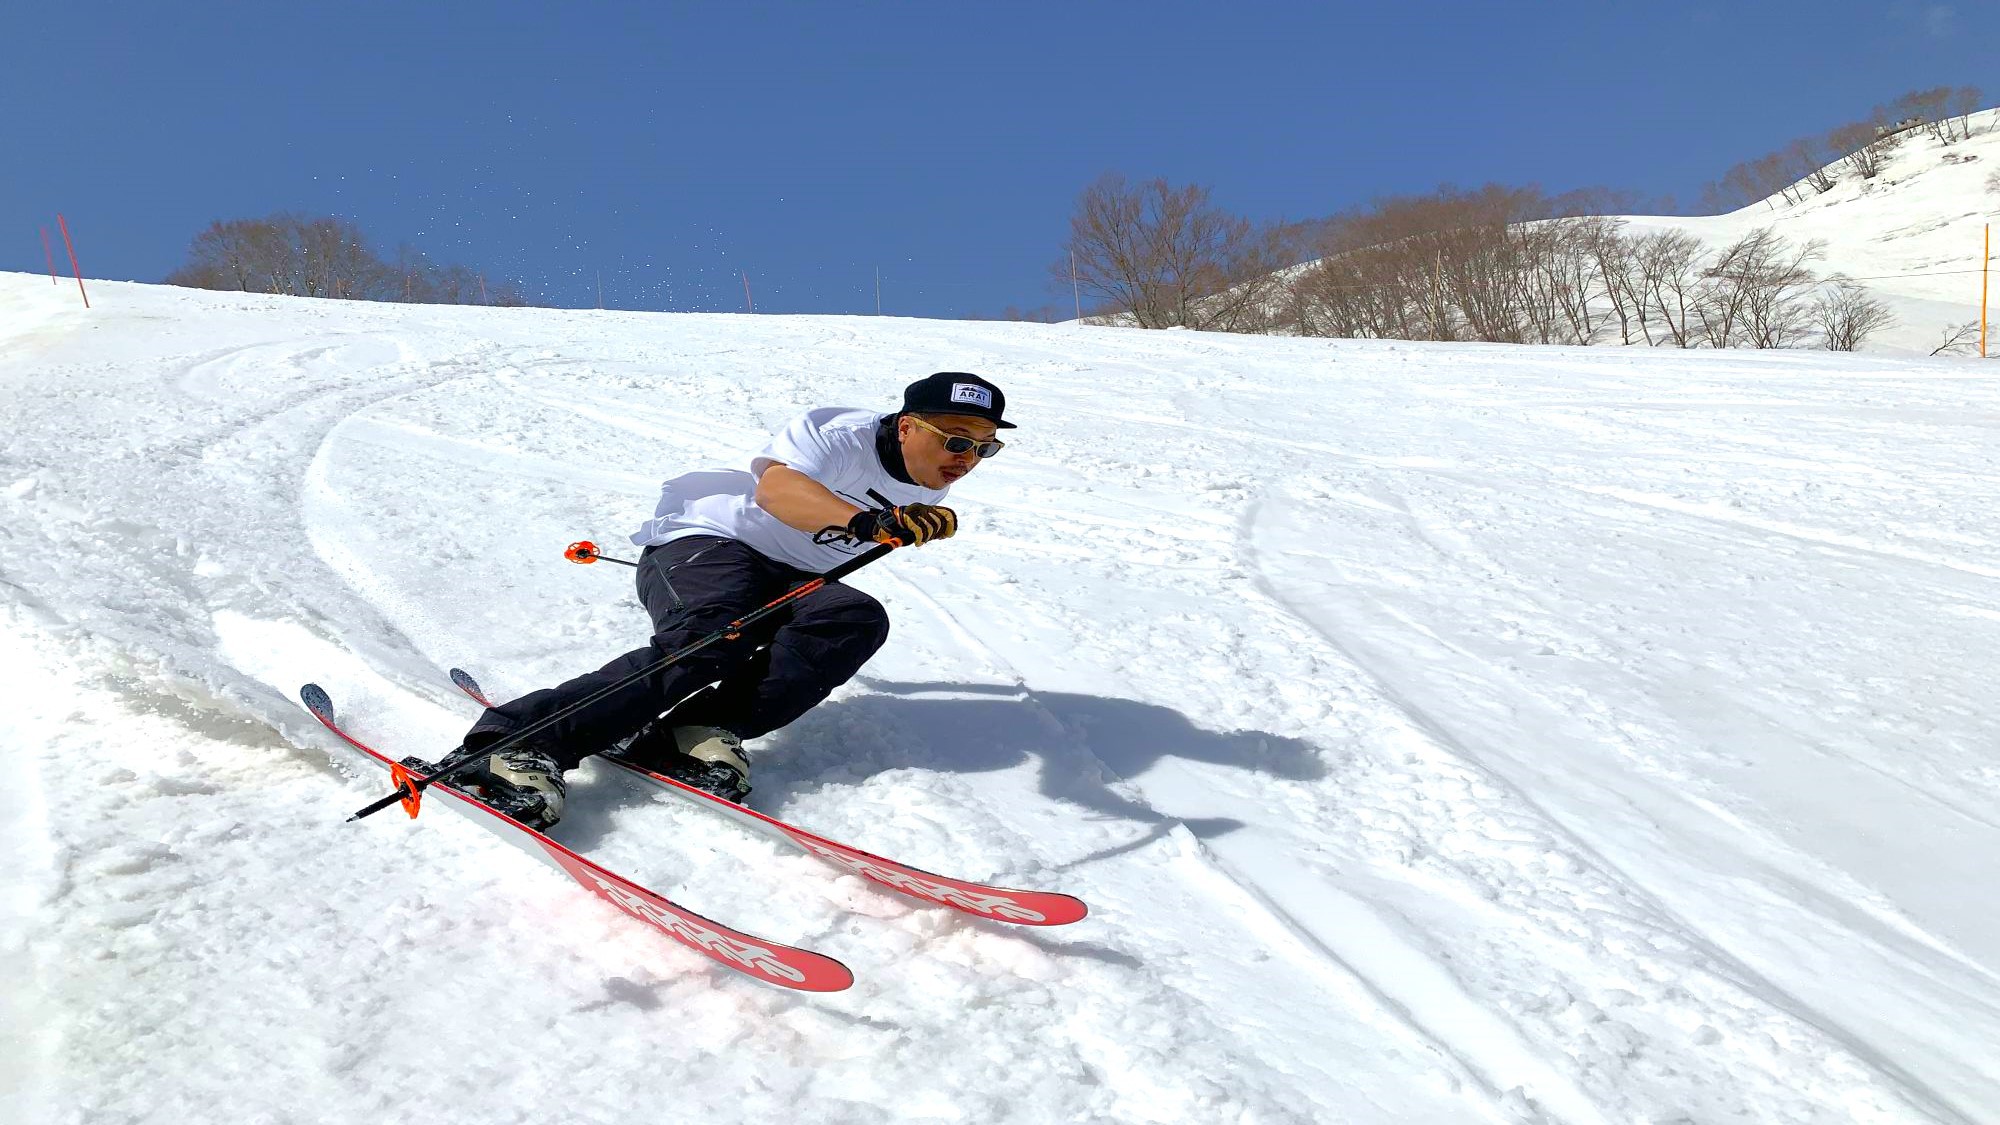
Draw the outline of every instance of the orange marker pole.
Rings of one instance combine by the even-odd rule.
[[[1987,333],[1988,279],[1991,258],[1990,247],[1990,223],[1985,226],[1985,239],[1982,260],[1982,285],[1980,353],[1982,359],[1987,357],[1986,338]]]
[[[75,272],[86,309],[90,306],[71,238],[66,225],[66,221],[60,213],[58,219],[60,228]]]

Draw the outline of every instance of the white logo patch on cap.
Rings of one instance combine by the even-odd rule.
[[[950,401],[973,404],[988,409],[992,409],[992,396],[988,388],[976,384],[954,383],[950,396]]]

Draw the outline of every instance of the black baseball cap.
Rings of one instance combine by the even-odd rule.
[[[1001,429],[1018,428],[1002,419],[1006,397],[998,387],[981,376],[960,372],[937,372],[906,387],[902,409],[902,413],[947,414],[973,416],[985,419]]]

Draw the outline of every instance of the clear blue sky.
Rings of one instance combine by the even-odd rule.
[[[1103,171],[1210,185],[1218,204],[1256,219],[1318,217],[1383,194],[1495,181],[1565,189],[1596,184],[1691,200],[1731,164],[1844,121],[1914,87],[1980,84],[2000,103],[2000,4],[1963,2],[1395,3],[797,3],[42,3],[8,0],[0,15],[0,270],[42,270],[38,226],[66,213],[91,276],[157,280],[182,261],[190,237],[210,221],[289,209],[351,217],[384,253],[400,243],[519,280],[545,304],[591,306],[600,269],[608,307],[701,311],[742,309],[741,269],[749,272],[760,312],[872,312],[878,266],[886,313],[948,317],[1065,302],[1046,283],[1078,191]]]

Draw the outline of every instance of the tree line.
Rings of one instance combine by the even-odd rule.
[[[399,247],[394,257],[386,260],[372,251],[359,227],[343,218],[280,212],[261,219],[218,220],[193,237],[186,262],[165,279],[167,283],[195,288],[349,300],[514,306],[528,305],[518,282],[490,277],[468,266],[433,262],[407,245]]]
[[[1791,242],[1766,227],[1714,251],[1684,231],[1636,231],[1607,215],[1641,210],[1635,196],[1595,189],[1551,197],[1536,189],[1498,186],[1389,198],[1317,222],[1255,225],[1214,205],[1207,188],[1105,176],[1085,189],[1078,201],[1064,255],[1052,265],[1052,282],[1087,292],[1098,314],[1137,326],[1344,337],[1572,344],[1610,342],[1658,346],[1855,349],[1894,320],[1888,308],[1849,279],[1814,272],[1823,245]],[[1947,143],[1969,137],[1978,90],[1916,92],[1875,111],[1864,139],[1848,126],[1828,134],[1856,144],[1836,169],[1813,163],[1796,142],[1779,154],[1734,168],[1724,180],[1750,202],[1776,195],[1796,203],[1847,171],[1867,179],[1879,171],[1883,154],[1918,129]]]
[[[1551,204],[1531,190],[1490,187],[1477,192],[1442,191],[1430,197],[1388,201],[1340,227],[1328,254],[1297,273],[1268,310],[1275,328],[1316,336],[1584,345],[1607,341],[1654,346],[1780,348],[1812,346],[1851,351],[1892,320],[1886,306],[1843,277],[1819,278],[1809,266],[1823,253],[1820,242],[1792,243],[1768,228],[1751,231],[1727,247],[1711,251],[1695,236],[1674,229],[1631,234],[1622,221],[1597,215],[1544,216]]]
[[[1794,204],[1832,189],[1843,174],[1870,181],[1879,175],[1887,156],[1908,136],[1927,134],[1944,144],[1971,137],[1971,117],[1980,107],[1982,93],[1976,86],[1934,88],[1910,92],[1887,104],[1875,106],[1867,117],[1835,127],[1825,133],[1799,138],[1776,151],[1736,165],[1703,191],[1704,208],[1717,213],[1760,202]]]

